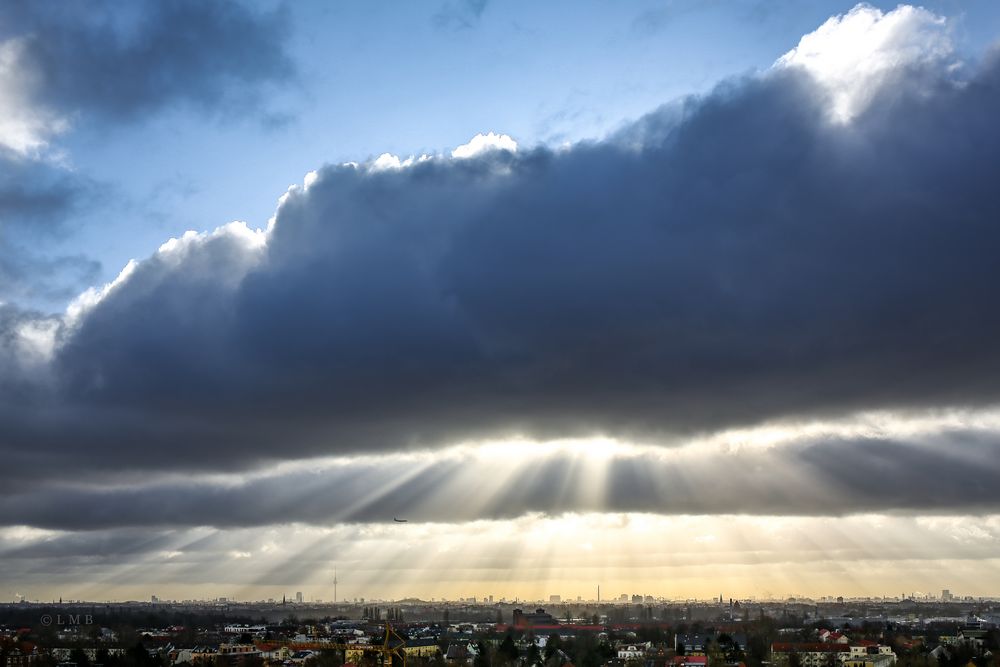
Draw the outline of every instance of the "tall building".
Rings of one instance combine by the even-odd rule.
[[[952,600],[953,596],[949,589],[943,589],[941,595],[941,599],[946,602]]]
[[[296,598],[296,602],[300,604],[303,602],[303,593],[301,592],[296,592],[295,596]]]

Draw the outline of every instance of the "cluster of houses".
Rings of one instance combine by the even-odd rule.
[[[772,662],[776,667],[890,667],[895,664],[897,657],[891,646],[885,646],[873,641],[860,640],[854,644],[832,642],[797,643],[789,642],[776,642],[771,646]]]
[[[171,665],[217,665],[221,662],[236,665],[263,662],[267,664],[294,667],[304,665],[325,651],[334,650],[342,651],[346,666],[360,664],[365,654],[384,652],[387,646],[376,641],[371,629],[354,622],[336,622],[317,626],[306,626],[301,633],[275,637],[265,625],[228,625],[222,628],[226,641],[187,648],[168,644],[155,650]],[[387,647],[408,657],[432,657],[442,651],[435,637],[417,637],[408,639],[392,638]]]
[[[602,667],[746,667],[742,662],[750,652],[746,624],[718,624],[711,632],[674,634],[671,641],[643,642],[638,637],[654,625],[604,624],[605,618],[562,623],[542,609],[527,613],[514,609],[511,626],[497,623],[411,623],[397,627],[385,644],[385,624],[374,619],[341,620],[301,626],[232,624],[196,631],[177,626],[137,631],[145,649],[169,666],[246,667],[264,664],[274,667],[308,667],[329,650],[341,651],[346,666],[362,665],[371,654],[404,654],[408,658],[432,658],[451,667],[471,667],[485,646],[500,650],[502,641],[524,665],[544,653],[548,664],[573,667],[570,657],[549,641],[556,636],[563,642],[584,633],[595,638],[605,656],[611,654]],[[804,630],[800,626],[780,631],[788,639],[772,642],[769,656],[753,655],[775,667],[895,667],[898,650],[906,654],[916,651],[949,664],[958,652],[989,657],[990,633],[999,626],[994,620],[969,617],[963,627],[952,619],[935,627],[962,627],[945,635],[930,634],[938,641],[929,644],[922,635],[880,634],[864,638],[844,622],[845,631],[835,629]],[[41,650],[30,642],[30,629],[15,630],[0,628],[0,667],[32,667]],[[102,629],[87,633],[93,644],[104,648],[50,648],[45,651],[59,662],[69,664],[83,650],[91,664],[99,662],[98,649],[112,656],[124,652],[113,631]],[[85,645],[81,634],[68,630],[56,633],[56,639],[78,647]],[[762,637],[754,637],[755,645],[763,648]],[[657,625],[661,632],[671,626]]]
[[[380,639],[360,628],[342,622],[321,628],[322,634],[301,634],[279,641],[259,637],[265,629],[246,626],[226,626],[226,632],[245,643],[223,643],[215,647],[197,647],[190,649],[167,648],[165,655],[171,665],[217,663],[220,656],[230,662],[245,662],[248,657],[259,658],[269,664],[293,667],[305,664],[325,650],[334,649],[343,650],[345,664],[359,665],[365,652],[382,650]],[[677,634],[671,643],[636,642],[635,633],[619,632],[614,640],[602,626],[587,627],[586,631],[597,630],[597,641],[609,644],[614,656],[605,663],[605,667],[708,667],[710,657],[722,657],[728,667],[745,667],[736,657],[746,649],[747,637],[739,632],[715,632],[704,634]],[[496,633],[497,625],[462,624],[445,627],[410,627],[405,643],[388,645],[404,652],[408,658],[441,658],[449,665],[466,667],[472,665],[480,649],[480,639],[488,634],[493,638],[484,643],[497,643],[506,633]],[[528,655],[533,647],[542,652],[547,650],[550,637],[557,636],[564,640],[574,637],[580,628],[551,624],[552,618],[537,611],[526,618],[514,617],[517,624],[500,630],[515,629],[524,630],[512,641],[522,657]],[[550,653],[562,667],[573,667],[570,656],[557,649]],[[535,625],[531,621],[547,623]]]
[[[992,657],[992,652],[985,647],[988,637],[988,630],[983,627],[967,627],[959,630],[955,635],[939,636],[939,644],[928,653],[940,662],[950,660],[954,652],[961,647],[972,648],[974,653],[983,655],[985,657]]]
[[[898,660],[893,647],[873,640],[850,638],[847,633],[834,630],[820,629],[817,642],[774,642],[771,647],[771,662],[776,667],[892,667]],[[989,631],[981,627],[959,629],[955,635],[942,635],[938,637],[938,644],[926,654],[940,662],[950,660],[954,652],[961,647],[971,648],[974,654],[992,657],[992,653],[985,649]],[[922,636],[901,642],[902,648],[910,650],[924,642]]]
[[[745,667],[738,657],[746,650],[747,642],[746,636],[737,632],[716,631],[711,633],[675,634],[672,643],[658,644],[651,642],[639,643],[619,640],[615,642],[617,658],[608,662],[605,667],[628,667],[632,665],[642,665],[642,667],[708,667],[710,658],[714,658],[712,665],[721,663],[731,667]]]

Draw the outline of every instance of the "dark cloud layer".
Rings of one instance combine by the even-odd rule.
[[[930,71],[899,71],[866,111],[847,124],[829,121],[827,94],[802,71],[785,70],[722,85],[711,94],[652,114],[614,138],[561,150],[495,151],[464,160],[429,160],[401,170],[327,166],[309,188],[289,193],[265,247],[232,230],[185,242],[140,264],[128,278],[61,333],[44,389],[8,394],[0,406],[0,451],[11,466],[85,478],[106,468],[144,470],[234,468],[311,455],[372,452],[515,434],[544,438],[601,433],[652,440],[775,419],[844,414],[859,409],[984,405],[998,400],[1000,201],[999,65],[992,60],[961,85]]]
[[[729,451],[709,449],[664,457],[648,452],[591,462],[565,451],[527,460],[448,457],[442,460],[363,460],[229,482],[201,479],[128,485],[111,490],[98,487],[25,488],[15,494],[0,494],[0,514],[7,522],[53,529],[91,530],[127,527],[246,527],[293,523],[328,525],[343,523],[385,523],[403,515],[412,521],[452,522],[514,518],[530,513],[555,514],[589,512],[652,512],[668,515],[737,514],[795,516],[842,516],[873,511],[926,514],[995,511],[1000,505],[1000,488],[994,483],[1000,474],[1000,445],[992,433],[955,431],[907,442],[876,438],[834,438],[800,441],[775,448]]]
[[[233,1],[204,3],[190,0],[174,0],[170,2],[100,3],[77,4],[22,2],[5,3],[0,15],[4,36],[23,40],[19,65],[31,73],[35,101],[62,112],[77,112],[115,119],[132,118],[182,101],[211,108],[259,102],[259,85],[282,82],[294,76],[294,68],[283,47],[289,20],[283,11],[259,12]]]

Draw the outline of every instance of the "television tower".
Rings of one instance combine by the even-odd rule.
[[[336,570],[336,566],[334,569],[334,576],[333,580],[334,588],[334,602],[336,605],[337,601],[337,586],[338,582]]]

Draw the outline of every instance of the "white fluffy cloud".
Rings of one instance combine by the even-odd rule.
[[[36,103],[32,98],[32,91],[37,84],[23,61],[24,43],[18,37],[0,43],[0,146],[21,156],[34,155],[45,149],[53,136],[67,129],[68,123],[66,118]]]
[[[923,8],[904,5],[886,13],[862,2],[845,14],[832,17],[814,31],[803,36],[797,46],[779,58],[775,64],[776,69],[798,67],[807,70],[830,94],[832,103],[831,113],[837,121],[846,122],[863,111],[887,76],[901,68],[940,63],[954,56],[947,20]]]
[[[479,133],[467,143],[457,147],[451,153],[452,157],[458,159],[464,159],[474,157],[483,153],[498,150],[503,150],[511,152],[516,152],[517,148],[517,142],[508,135],[490,132],[486,134]]]

